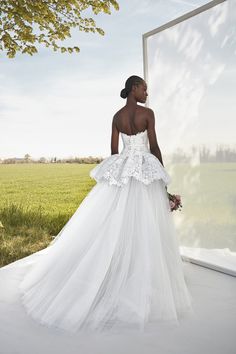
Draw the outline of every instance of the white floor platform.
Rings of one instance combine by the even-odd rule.
[[[0,354],[7,354],[109,354],[211,354],[236,354],[236,277],[184,261],[184,272],[187,283],[194,300],[194,316],[182,319],[178,328],[161,327],[154,334],[102,335],[71,335],[49,328],[40,325],[26,315],[17,291],[17,286],[22,276],[30,264],[30,256],[28,264],[18,261],[0,269]]]
[[[227,274],[232,275],[236,277],[236,252],[229,251],[229,248],[219,249],[193,248],[195,247],[184,247],[180,247],[180,252],[183,260],[190,261],[193,263],[201,265]]]

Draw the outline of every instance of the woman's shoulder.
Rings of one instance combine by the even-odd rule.
[[[139,105],[137,105],[138,107],[138,109],[140,113],[143,113],[147,116],[153,116],[154,114],[153,108],[152,110],[151,108]]]
[[[150,115],[150,116],[154,115],[154,113],[153,109],[152,109],[149,107],[142,107],[146,110],[144,111]]]
[[[151,108],[143,106],[137,104],[137,105],[136,109],[141,113],[142,111],[142,113],[146,112],[144,113],[154,114],[154,112]],[[123,114],[126,114],[128,110],[127,106],[125,106],[121,107],[118,111],[116,111],[113,117],[116,118],[117,118]]]
[[[141,105],[137,105],[135,114],[136,118],[136,121],[139,121],[139,123],[144,121],[147,123],[146,124],[154,119],[154,112],[151,108],[142,106]],[[131,115],[130,114],[129,110],[128,112],[126,106],[125,106],[121,108],[114,114],[113,119],[113,123],[120,131],[119,127],[122,126],[123,122],[127,120],[127,116]],[[143,126],[143,123],[140,124]],[[143,130],[143,127],[140,129]]]
[[[121,107],[118,111],[115,112],[114,117],[117,118],[118,117],[126,111],[127,107],[125,106]]]

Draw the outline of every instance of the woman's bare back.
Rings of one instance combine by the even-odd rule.
[[[131,109],[126,106],[120,109],[115,115],[115,123],[117,128],[119,132],[129,135],[133,135],[143,131],[147,129],[147,118],[148,112],[147,108],[140,106],[137,105],[135,109]]]
[[[112,124],[111,147],[111,154],[118,154],[119,134],[122,133],[129,135],[134,135],[140,132],[147,130],[150,148],[150,152],[156,156],[162,164],[164,166],[160,149],[158,145],[156,136],[155,127],[155,121],[154,112],[150,108],[144,107],[137,105],[134,107],[130,107],[126,105],[116,112],[113,118]]]

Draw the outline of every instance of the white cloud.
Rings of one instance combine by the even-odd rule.
[[[217,34],[219,30],[221,25],[224,24],[227,16],[228,10],[228,3],[226,2],[227,3],[220,4],[216,6],[215,6],[209,19],[208,22],[210,28],[210,32],[213,37]]]
[[[197,1],[191,2],[187,0],[171,0],[172,3],[183,5],[187,5],[189,7],[195,8],[198,4],[199,2]]]

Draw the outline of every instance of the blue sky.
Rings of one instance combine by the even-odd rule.
[[[73,38],[69,42],[79,46],[82,51],[78,54],[61,54],[42,48],[34,57],[18,54],[15,59],[1,58],[0,77],[0,127],[1,131],[0,150],[0,158],[15,157],[23,157],[27,152],[34,158],[44,157],[95,156],[108,156],[110,152],[111,121],[114,114],[126,102],[119,95],[127,77],[134,74],[143,76],[142,34],[147,32],[206,3],[202,0],[133,0],[129,1],[119,0],[120,11],[113,10],[111,15],[102,14],[94,16],[98,26],[102,27],[105,31],[105,37],[98,34],[88,34],[77,31],[73,31]]]

